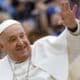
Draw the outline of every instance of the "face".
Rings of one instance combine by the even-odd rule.
[[[60,15],[61,14],[55,13],[57,14],[53,14],[51,17],[51,25],[53,29],[62,29],[60,28],[65,27],[63,25],[63,21]]]
[[[22,61],[26,59],[30,54],[31,52],[30,53],[31,49],[30,51],[30,45],[25,33],[24,30],[20,24],[15,24],[5,30],[2,34],[4,43],[3,44],[3,51],[9,55],[13,60],[19,61],[23,60]]]
[[[62,20],[60,15],[57,13],[55,15],[54,13],[51,17],[51,23],[53,26],[56,25],[61,25],[62,24]]]

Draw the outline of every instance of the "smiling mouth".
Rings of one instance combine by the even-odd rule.
[[[23,47],[19,47],[15,50],[19,51],[23,51],[28,47],[25,46]]]

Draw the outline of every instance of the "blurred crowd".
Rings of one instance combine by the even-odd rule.
[[[10,18],[20,21],[22,23],[27,35],[32,45],[34,42],[35,41],[40,38],[48,35],[52,35],[56,36],[60,35],[60,34],[64,29],[65,28],[63,24],[62,19],[60,15],[61,9],[60,2],[63,0],[0,0],[0,23],[5,20],[8,19],[12,19]],[[80,0],[69,0],[70,6],[72,9],[73,5],[77,4],[78,8],[77,9],[76,18],[80,19]]]

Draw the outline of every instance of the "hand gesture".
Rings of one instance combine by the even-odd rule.
[[[70,6],[68,2],[69,1],[65,1],[61,2],[61,8],[62,10],[61,15],[63,20],[63,24],[68,27],[68,28],[73,29],[75,28],[77,23],[76,22],[75,20],[76,16],[75,16],[77,9],[77,5],[74,5],[73,9],[71,10]]]

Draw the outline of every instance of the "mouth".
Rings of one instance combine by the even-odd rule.
[[[27,46],[20,46],[22,47],[18,47],[17,46],[16,51],[21,52],[25,52],[27,48]]]

